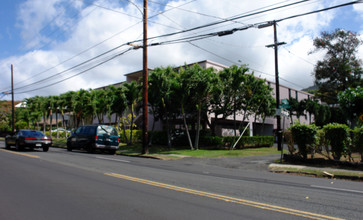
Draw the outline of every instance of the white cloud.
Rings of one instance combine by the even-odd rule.
[[[60,39],[55,38],[50,49],[39,49],[17,56],[10,57],[0,62],[0,68],[4,70],[9,69],[9,63],[13,63],[16,68],[16,83],[31,78],[28,83],[40,80],[58,73],[119,45],[142,37],[141,15],[137,8],[132,4],[122,7],[118,3],[112,0],[101,0],[93,3],[113,10],[107,10],[91,5],[86,5],[79,1],[67,6],[63,0],[27,0],[19,9],[19,25],[22,29],[23,44],[37,47],[53,39],[41,31],[43,27],[54,19],[51,30],[61,29],[65,35]],[[187,43],[166,45],[149,48],[149,68],[172,65],[176,66],[208,59],[227,65],[236,64],[246,64],[255,71],[255,75],[274,81],[274,56],[273,49],[264,46],[273,43],[273,27],[262,29],[253,28],[222,37],[214,37],[206,40],[193,42],[197,47]],[[287,42],[286,49],[279,48],[279,60],[280,76],[295,84],[282,83],[299,89],[310,86],[312,82],[311,74],[313,70],[313,64],[321,57],[320,53],[308,55],[309,51],[313,49],[312,39],[319,35],[321,31],[328,27],[335,14],[334,10],[279,22],[277,29],[278,40]],[[150,20],[148,32],[149,36],[156,36],[221,20],[216,17],[227,18],[267,6],[276,4],[279,0],[271,1],[260,0],[250,1],[229,0],[227,5],[224,1],[197,0],[199,1],[169,1],[168,5],[175,7],[185,4],[182,9],[171,9],[170,7],[149,3],[149,17],[161,10],[168,10],[164,15],[160,15]],[[19,94],[17,99],[37,95],[59,94],[71,90],[85,89],[103,86],[125,80],[124,74],[142,69],[142,50],[135,50],[117,58],[112,61],[57,85],[25,94]],[[237,23],[230,22],[200,30],[184,35],[179,35],[174,38],[212,32],[240,27],[244,24],[250,24],[277,19],[325,7],[320,1],[316,3],[306,3],[293,7],[242,19]],[[55,82],[80,72],[92,66],[90,64],[60,75],[52,81],[42,84],[32,86],[33,89]],[[110,39],[67,62],[56,65],[109,38]],[[10,80],[8,76],[0,84],[0,88],[8,87]],[[151,44],[173,38],[149,40]],[[55,66],[57,66],[51,70],[32,78],[36,74]],[[125,46],[110,54],[115,54],[124,50],[129,46]],[[74,17],[68,10],[80,13]],[[200,14],[207,14],[215,17],[208,17]],[[324,1],[326,5],[332,1]]]

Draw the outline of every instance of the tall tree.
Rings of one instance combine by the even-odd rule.
[[[358,87],[356,88],[349,88],[344,91],[339,93],[338,96],[339,105],[350,122],[350,127],[353,128],[358,120],[359,116],[363,114],[363,87]]]
[[[110,90],[109,94],[111,94],[111,102],[109,108],[109,112],[113,113],[111,114],[116,114],[116,117],[115,121],[117,125],[118,128],[119,124],[119,120],[127,109],[127,105],[125,91],[125,87],[122,87],[124,86],[118,87],[110,86],[109,90]]]
[[[124,83],[123,85],[125,89],[126,102],[131,113],[130,133],[130,139],[128,145],[132,144],[132,137],[134,122],[136,106],[141,99],[141,86],[138,82],[134,81],[133,81],[129,83]],[[125,133],[125,126],[124,128],[124,135]]]
[[[236,114],[241,108],[245,91],[246,93],[244,84],[246,81],[246,73],[248,72],[248,68],[244,66],[239,67],[234,65],[228,68],[226,68],[218,72],[218,77],[221,82],[213,84],[211,104],[211,110],[215,116],[214,120],[212,123],[212,132],[215,136],[215,126],[219,120],[223,120],[232,115],[234,119],[235,134],[236,136]],[[219,114],[221,116],[219,119]]]
[[[195,149],[198,149],[199,145],[200,128],[201,122],[202,110],[207,108],[206,106],[208,105],[211,98],[212,85],[217,81],[217,76],[214,69],[212,68],[203,69],[203,68],[196,64],[192,66],[185,66],[185,76],[189,79],[187,84],[185,84],[186,88],[183,88],[189,91],[191,103],[190,104],[195,106],[197,119],[196,124],[196,134],[194,144]]]
[[[166,68],[157,68],[152,71],[149,78],[149,94],[151,94],[149,100],[153,107],[154,112],[156,115],[156,117],[161,119],[165,122],[167,130],[168,147],[171,148],[171,135],[172,129],[171,122],[171,118],[177,114],[179,107],[177,103],[178,96],[177,92],[178,90],[179,84],[177,80],[177,74],[171,66]]]
[[[330,104],[335,104],[338,102],[337,97],[338,92],[346,90],[348,88],[354,88],[358,86],[363,86],[362,74],[363,72],[360,60],[356,56],[358,48],[362,43],[357,34],[352,32],[339,29],[336,29],[333,33],[322,32],[320,37],[315,38],[313,43],[314,43],[315,48],[314,52],[322,50],[326,52],[324,59],[317,62],[314,72],[315,79],[315,83],[318,87],[317,95],[321,100]]]

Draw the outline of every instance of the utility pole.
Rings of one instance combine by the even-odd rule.
[[[147,42],[147,0],[144,0],[143,21],[143,143],[142,154],[147,154],[149,153],[148,144],[148,63]]]
[[[16,134],[15,133],[15,111],[14,106],[15,108],[14,103],[14,91],[13,76],[13,66],[11,63],[11,88],[12,92],[11,90],[12,98],[12,135]]]
[[[279,82],[278,63],[278,46],[285,44],[287,43],[283,42],[278,42],[277,39],[276,20],[265,24],[259,25],[258,28],[262,28],[266,27],[271,26],[273,25],[274,29],[274,44],[268,45],[265,46],[269,48],[274,46],[275,66],[275,80],[276,104],[276,108],[277,116],[276,114],[277,124],[277,134],[278,150],[282,151],[282,136],[281,123],[280,106],[279,108],[280,102],[280,91]]]

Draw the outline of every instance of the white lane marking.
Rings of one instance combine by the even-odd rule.
[[[103,157],[95,157],[98,159],[108,160],[122,162],[126,163],[130,163],[130,161],[118,159],[109,158]]]
[[[363,194],[363,191],[354,190],[348,189],[343,189],[339,188],[329,187],[314,185],[309,185],[314,188],[327,189],[339,191],[346,192],[350,192]]]

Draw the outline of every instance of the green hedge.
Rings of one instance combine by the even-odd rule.
[[[326,139],[329,143],[331,147],[331,150],[333,154],[333,158],[336,160],[340,160],[340,158],[343,154],[345,157],[350,149],[348,149],[349,145],[349,128],[347,125],[343,124],[332,123],[324,126],[323,129],[324,130]]]
[[[199,144],[201,149],[206,148],[223,149],[232,147],[234,143],[238,140],[238,137],[230,137],[208,136],[201,136]],[[236,146],[236,148],[255,147],[271,147],[274,142],[274,138],[271,136],[257,136],[251,137],[247,136],[243,136],[239,142]],[[151,134],[153,136],[152,143],[160,145],[167,145],[167,135],[166,131],[156,131],[152,132],[149,132],[149,138]],[[177,147],[183,146],[184,147],[189,146],[187,137],[184,133],[183,135],[173,136],[172,141],[172,146]],[[195,134],[190,133],[193,145],[194,141]]]
[[[242,136],[242,137],[238,143],[236,144],[236,148],[257,147],[269,147],[273,146],[274,141],[274,137],[272,136]],[[233,146],[238,139],[238,137],[223,137],[223,141],[226,147],[233,147]]]
[[[133,133],[132,138],[132,143],[138,142],[142,141],[142,130],[133,130],[132,135]],[[118,131],[120,138],[120,142],[125,143],[127,143],[126,140],[123,130],[119,130],[121,131]],[[131,130],[127,129],[126,131],[125,129],[125,133],[128,141],[130,141],[130,138]]]
[[[363,126],[359,126],[361,127],[356,127],[353,131],[353,149],[356,152],[360,153],[361,157],[361,161],[363,162]]]
[[[298,145],[299,153],[304,159],[307,159],[307,154],[309,151],[311,152],[314,145],[316,141],[316,136],[318,129],[319,128],[312,124],[310,125],[306,125],[298,123],[293,125],[292,125],[290,129],[293,137],[294,142]]]

